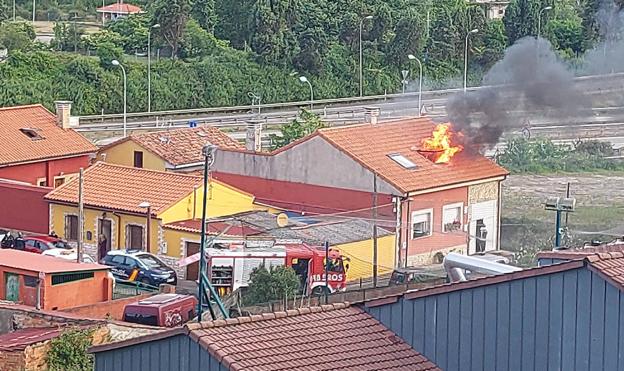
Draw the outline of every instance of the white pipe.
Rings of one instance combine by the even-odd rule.
[[[456,253],[450,253],[445,256],[443,265],[451,282],[463,281],[467,280],[463,271],[467,269],[473,272],[492,275],[516,272],[523,269],[506,264],[498,263],[477,257],[463,255]]]

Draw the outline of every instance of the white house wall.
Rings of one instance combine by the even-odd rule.
[[[328,143],[322,138],[317,136],[273,156],[261,155],[232,151],[218,151],[212,170],[221,172],[269,179],[356,190],[367,192],[373,192],[373,173]],[[386,182],[378,178],[377,183],[377,189],[379,193],[400,195],[399,191]]]

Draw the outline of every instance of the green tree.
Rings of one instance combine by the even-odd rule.
[[[253,8],[251,4],[258,0],[215,0],[215,5],[218,21],[215,26],[215,36],[220,39],[229,40],[232,46],[236,48],[241,49],[251,44],[251,40],[252,34],[251,30],[254,22],[253,15]]]
[[[93,330],[87,330],[74,329],[63,332],[59,337],[55,338],[50,341],[50,348],[47,354],[47,360],[48,368],[52,371],[72,370],[79,371],[89,371],[93,370],[94,364],[94,359],[92,354],[88,353],[88,348],[91,346]]]
[[[123,49],[116,45],[109,42],[102,42],[97,47],[97,55],[100,60],[100,64],[102,67],[111,68],[113,60],[123,61]]]
[[[191,8],[191,17],[196,20],[201,27],[208,32],[213,33],[215,25],[217,21],[217,17],[215,11],[215,0],[193,0]]]
[[[171,47],[172,53],[175,58],[178,54],[179,45],[189,17],[191,9],[191,5],[189,0],[157,0],[152,4],[153,18],[154,24],[160,24],[160,28],[156,29],[165,41]]]
[[[426,36],[423,32],[426,28],[426,24],[423,19],[414,14],[412,14],[400,19],[397,24],[394,31],[394,36],[392,40],[388,45],[386,54],[390,63],[396,66],[400,66],[405,63],[408,54],[420,55],[423,47],[426,41]]]
[[[546,34],[555,49],[566,52],[570,55],[578,55],[584,52],[586,43],[583,33],[583,27],[580,19],[555,19],[549,22],[546,32]]]
[[[271,134],[270,137],[273,149],[278,149],[296,140],[313,133],[317,129],[325,127],[325,125],[321,120],[319,116],[307,110],[303,109],[299,114],[299,118],[294,120],[291,123],[280,126],[280,135]]]
[[[0,25],[0,45],[6,48],[9,52],[30,49],[33,43],[34,38],[34,31],[33,26],[25,22],[11,23],[6,23]]]
[[[533,36],[537,35],[538,27],[538,20],[541,12],[541,26],[543,31],[551,15],[552,11],[541,11],[548,6],[554,7],[554,0],[513,0],[508,7],[503,20],[504,22],[509,44],[513,44],[517,40],[526,36]]]
[[[150,19],[144,14],[133,14],[126,17],[123,17],[107,24],[105,28],[105,31],[113,32],[121,36],[122,46],[127,53],[134,53],[138,51],[146,51],[147,47],[148,28],[150,27]],[[108,40],[116,44],[118,43]]]
[[[51,45],[54,49],[62,51],[77,51],[82,45],[82,37],[84,34],[84,28],[79,25],[75,22],[56,22],[53,29],[54,33],[54,37],[51,43]]]
[[[283,266],[272,267],[268,270],[263,266],[254,269],[250,275],[250,281],[248,289],[243,299],[246,305],[250,305],[278,300],[284,300],[294,297],[300,289],[300,280],[294,271],[291,267]]]
[[[187,23],[180,45],[180,57],[185,59],[204,56],[209,54],[216,46],[216,40],[214,36],[200,26],[197,21],[192,19]]]
[[[487,70],[503,57],[507,44],[507,39],[503,22],[500,20],[492,20],[487,22],[485,33],[483,40],[483,51],[478,56],[478,60],[483,69]]]

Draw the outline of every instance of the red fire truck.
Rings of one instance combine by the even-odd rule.
[[[343,258],[337,249],[330,248],[327,254],[329,261],[327,283],[325,276],[325,263],[326,253],[324,248],[312,246],[302,243],[274,243],[262,241],[239,241],[221,240],[215,242],[212,248],[206,249],[208,271],[208,277],[221,296],[224,296],[236,289],[247,286],[249,282],[249,277],[254,268],[263,265],[268,268],[275,266],[291,266],[299,277],[306,294],[323,294],[327,289],[330,293],[346,290],[346,274],[349,264]],[[199,253],[179,261],[180,267],[199,261]]]

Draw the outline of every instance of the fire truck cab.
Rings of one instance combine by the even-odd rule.
[[[322,247],[313,247],[305,245],[295,245],[287,247],[286,265],[291,266],[302,282],[301,287],[306,287],[306,293],[311,293],[314,295],[322,294],[327,290],[331,293],[344,290],[346,287],[346,271],[349,265],[344,263],[342,257],[337,249],[330,249],[328,253],[328,259],[327,266],[328,276],[326,281],[325,273],[326,267],[325,252]]]

